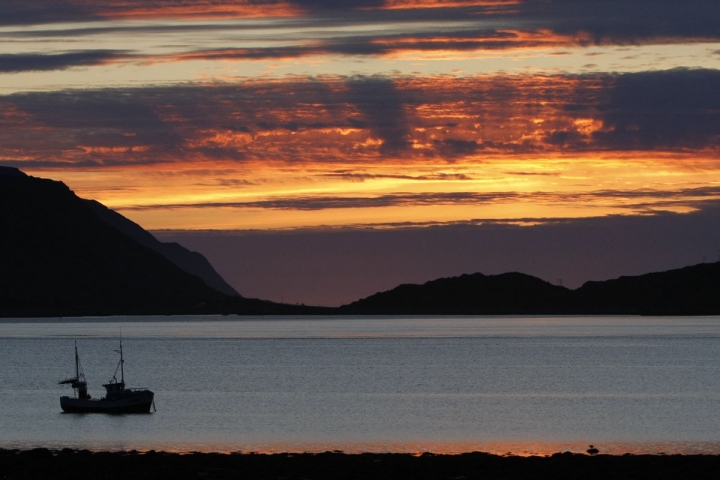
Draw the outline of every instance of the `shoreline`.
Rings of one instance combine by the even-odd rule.
[[[174,453],[152,450],[142,453],[135,451],[101,451],[38,448],[30,450],[0,449],[0,477],[7,480],[44,478],[63,479],[141,479],[170,478],[177,480],[204,478],[293,479],[464,479],[579,478],[588,479],[655,478],[720,478],[720,455],[695,454],[652,455],[648,454],[594,455],[566,452],[543,456],[499,455],[481,452],[456,454],[364,453],[345,453],[338,451],[318,453]]]

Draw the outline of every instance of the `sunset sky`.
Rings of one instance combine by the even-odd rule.
[[[585,281],[717,260],[720,247],[720,2],[714,0],[141,0],[0,0],[0,164],[64,182],[81,197],[96,199],[168,241],[177,241],[204,254],[242,295],[292,302],[338,305],[404,282],[423,282],[441,276],[518,270],[573,287]]]

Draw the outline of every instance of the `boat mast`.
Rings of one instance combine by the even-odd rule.
[[[122,340],[120,340],[120,353],[121,357],[120,361],[121,373],[121,383],[125,384],[124,383],[124,363],[122,347]]]
[[[80,380],[78,379],[80,378],[79,371],[79,358],[77,348],[77,343],[75,340],[75,353],[76,373],[76,379]]]

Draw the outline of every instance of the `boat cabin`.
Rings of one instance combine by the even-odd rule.
[[[111,400],[115,398],[116,396],[125,392],[125,384],[122,382],[112,382],[107,384],[103,384],[103,386],[106,390],[106,399]]]

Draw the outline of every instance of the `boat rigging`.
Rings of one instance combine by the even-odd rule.
[[[102,385],[106,390],[106,395],[99,399],[93,399],[88,393],[87,384],[80,361],[77,348],[77,342],[75,342],[75,376],[58,382],[62,385],[68,384],[73,388],[74,396],[60,396],[60,403],[63,411],[69,413],[149,413],[151,408],[154,408],[154,393],[146,388],[126,388],[124,377],[124,359],[122,345],[122,340],[120,340],[120,349],[115,351],[120,354],[120,359],[112,378],[108,383]],[[122,377],[118,383],[116,376],[119,368]]]

